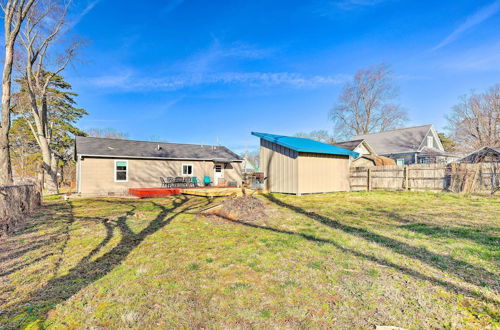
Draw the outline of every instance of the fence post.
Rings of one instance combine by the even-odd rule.
[[[371,170],[369,167],[367,170],[367,190],[368,192],[371,191]]]
[[[409,184],[409,174],[410,172],[409,167],[407,164],[404,168],[405,185],[405,189],[408,190],[410,189]]]

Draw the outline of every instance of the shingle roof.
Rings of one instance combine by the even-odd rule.
[[[480,162],[484,161],[485,157],[490,157],[490,161],[495,160],[495,161],[500,160],[500,147],[484,147],[471,153],[459,160],[459,162],[474,162],[472,163]]]
[[[422,156],[422,155],[437,156],[451,157],[458,156],[457,154],[439,150],[439,149],[428,147],[423,147],[421,150],[419,155]]]
[[[90,137],[83,137],[77,136],[75,143],[75,154],[85,156],[96,156],[116,158],[146,158],[169,159],[204,160],[231,161],[242,161],[241,157],[236,154],[224,146],[218,146],[154,142]]]
[[[432,128],[432,124],[426,125],[392,130],[376,133],[355,136],[354,139],[364,139],[371,145],[378,154],[404,153],[405,152],[417,152],[428,131]]]
[[[332,145],[337,146],[341,148],[347,149],[352,151],[364,141],[362,139],[358,139],[356,140],[355,140],[339,142],[332,143]]]
[[[358,153],[342,148],[310,139],[304,138],[286,136],[264,133],[252,132],[251,134],[266,140],[299,152],[304,152],[322,154],[329,154],[344,155],[356,157],[358,156]]]

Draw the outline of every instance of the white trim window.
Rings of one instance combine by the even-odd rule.
[[[182,175],[185,176],[193,176],[193,165],[191,164],[182,164]]]
[[[427,147],[431,148],[433,147],[433,143],[434,139],[432,136],[427,136]]]
[[[115,160],[114,167],[114,181],[117,182],[128,182],[128,161],[126,160]]]

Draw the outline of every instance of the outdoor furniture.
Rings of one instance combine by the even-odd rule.
[[[183,183],[185,187],[191,187],[192,184],[191,177],[185,177],[183,181],[184,181]]]
[[[182,187],[184,184],[184,178],[182,177],[175,177],[174,180],[173,185],[174,183],[175,187]]]
[[[161,185],[163,187],[171,188],[186,187],[195,187],[200,186],[200,185],[197,178],[195,177],[166,177],[166,180],[164,177],[160,177]]]
[[[203,183],[204,181],[204,186],[210,186],[212,182],[209,176],[204,176]]]

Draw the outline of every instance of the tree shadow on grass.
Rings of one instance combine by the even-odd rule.
[[[475,266],[463,261],[455,259],[449,256],[439,254],[432,252],[425,248],[414,246],[367,230],[362,228],[350,226],[313,212],[307,211],[301,208],[284,202],[269,194],[263,196],[274,204],[291,210],[330,227],[375,243],[407,257],[421,261],[446,273],[452,274],[471,284],[481,287],[487,287],[498,293],[499,288],[498,275],[490,272],[480,267]]]
[[[2,317],[10,318],[12,324],[7,324],[7,327],[19,327],[35,320],[43,322],[46,318],[45,314],[58,304],[68,299],[81,290],[108,274],[117,266],[142,242],[148,237],[170,223],[173,219],[187,211],[200,207],[200,203],[192,203],[192,205],[184,205],[193,199],[182,196],[175,199],[172,206],[168,208],[155,202],[150,202],[161,211],[144,229],[137,233],[132,231],[126,222],[128,217],[133,215],[136,208],[131,202],[112,201],[129,205],[130,209],[126,213],[115,220],[115,227],[119,229],[121,235],[120,242],[109,251],[93,260],[91,260],[113,237],[114,232],[113,225],[105,220],[103,223],[106,229],[106,235],[96,247],[65,274],[51,279],[40,289],[30,294],[25,300],[18,303],[3,312]],[[74,221],[74,216],[72,212],[73,219],[68,221]],[[17,314],[25,314],[21,317]]]
[[[218,214],[217,216],[235,224],[243,225],[248,227],[270,231],[277,233],[291,235],[301,237],[309,241],[331,245],[344,253],[370,261],[386,267],[389,267],[418,279],[427,281],[441,286],[447,289],[451,289],[456,292],[468,296],[478,298],[487,303],[498,304],[498,301],[485,296],[479,292],[458,286],[452,283],[430,276],[421,273],[415,270],[394,263],[387,260],[383,259],[347,248],[331,240],[326,239],[307,234],[280,229],[232,219],[223,215]]]
[[[42,218],[35,216],[31,218],[18,230],[8,237],[0,240],[0,264],[22,258],[24,256],[30,252],[44,247],[58,239],[61,234],[61,230],[57,230],[41,235],[34,235],[33,233],[44,228],[46,225],[53,225],[49,218],[55,217],[60,208],[53,205],[44,206],[44,212],[46,215]],[[3,271],[7,271],[7,269],[2,269]],[[23,237],[20,235],[27,235],[28,235]]]
[[[500,245],[500,235],[494,235],[494,231],[498,232],[498,228],[457,227],[450,227],[430,225],[425,223],[412,223],[405,225],[399,226],[399,228],[434,237],[439,238],[466,239],[491,249],[497,249]],[[493,235],[489,235],[490,231]]]

